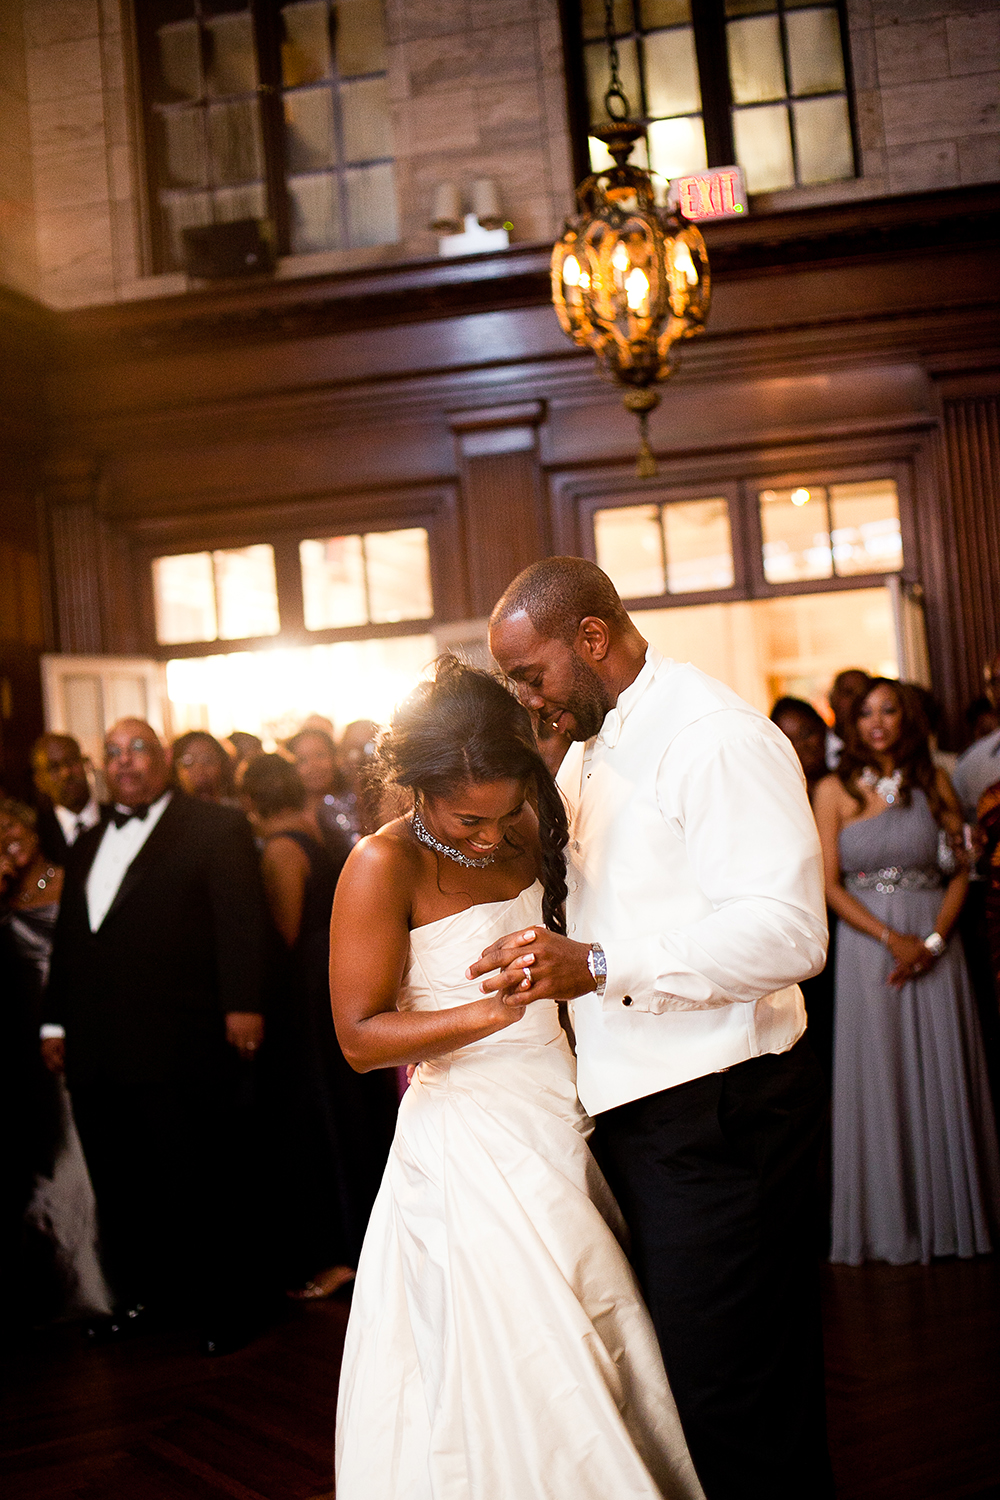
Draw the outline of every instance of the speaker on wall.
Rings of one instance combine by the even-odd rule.
[[[235,221],[184,228],[183,233],[186,273],[193,278],[214,279],[273,273],[276,261],[274,241],[267,221],[249,218]]]

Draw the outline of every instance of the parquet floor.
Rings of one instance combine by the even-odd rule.
[[[163,1333],[114,1349],[85,1349],[72,1329],[50,1330],[19,1352],[5,1371],[0,1427],[0,1493],[11,1500],[332,1500],[332,1440],[337,1370],[348,1310],[337,1303],[294,1308],[287,1320],[238,1353],[212,1362],[196,1355],[190,1336]],[[840,1500],[1000,1500],[1000,1264],[988,1259],[900,1269],[878,1266],[824,1271],[831,1438]]]

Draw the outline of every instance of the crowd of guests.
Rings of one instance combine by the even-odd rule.
[[[364,828],[363,771],[374,750],[375,725],[351,724],[337,744],[329,721],[309,719],[278,753],[266,754],[256,736],[235,732],[225,744],[201,729],[180,736],[167,751],[149,724],[127,718],[108,730],[99,780],[70,735],[44,734],[33,750],[34,805],[0,796],[0,982],[4,991],[1,1091],[8,1125],[0,1220],[5,1326],[14,1329],[61,1316],[83,1315],[93,1340],[118,1339],[167,1322],[196,1326],[207,1354],[239,1346],[282,1299],[332,1296],[351,1279],[392,1136],[399,1088],[393,1074],[356,1075],[344,1061],[332,1026],[327,973],[330,914],[339,871]]]
[[[235,732],[223,743],[202,729],[182,734],[167,751],[149,724],[126,718],[107,732],[103,765],[95,775],[72,736],[46,733],[33,748],[34,804],[0,796],[0,980],[3,990],[0,1096],[6,1113],[0,1235],[7,1328],[82,1314],[93,1339],[121,1338],[172,1319],[198,1326],[206,1353],[237,1347],[284,1296],[302,1300],[334,1295],[350,1281],[389,1148],[400,1081],[391,1073],[356,1074],[345,1062],[332,1027],[327,976],[330,914],[338,875],[355,841],[394,810],[370,808],[365,770],[374,753],[375,725],[358,721],[336,741],[330,721],[312,717],[274,754],[254,735]],[[969,747],[957,759],[936,750],[933,701],[925,690],[850,668],[837,676],[829,696],[832,724],[807,700],[784,696],[770,713],[799,755],[822,841],[832,936],[827,969],[805,985],[811,1039],[832,1085],[832,1260],[907,1262],[988,1251],[1000,1219],[1000,1182],[994,1108],[1000,1077],[1000,655],[986,667],[986,693],[968,708]],[[566,748],[549,736],[540,749],[554,769]]]

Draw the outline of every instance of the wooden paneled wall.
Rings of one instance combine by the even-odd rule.
[[[967,702],[983,691],[982,667],[1000,648],[1000,397],[989,395],[944,400],[943,439],[948,482],[947,500],[955,549],[953,573],[953,612],[956,690]]]

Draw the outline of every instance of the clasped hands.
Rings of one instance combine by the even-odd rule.
[[[899,989],[910,980],[917,977],[928,970],[935,961],[935,956],[926,946],[921,938],[913,934],[893,933],[886,942],[892,955],[896,960],[896,965],[886,981],[892,988]]]
[[[510,1008],[520,1008],[533,1001],[543,999],[566,1001],[594,990],[596,986],[588,966],[589,946],[539,927],[532,927],[506,936],[484,950],[479,960],[467,970],[467,978],[476,979],[489,975],[480,986],[484,994],[494,995]]]

